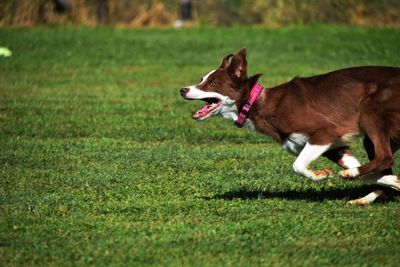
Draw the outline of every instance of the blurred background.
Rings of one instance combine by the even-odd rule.
[[[18,26],[53,25],[80,25],[95,26],[100,24],[125,27],[160,27],[202,25],[235,26],[241,25],[275,27],[292,25],[329,24],[342,24],[399,27],[400,23],[400,0],[395,0],[0,0],[0,26]]]

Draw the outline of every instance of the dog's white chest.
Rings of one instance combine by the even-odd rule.
[[[299,155],[302,150],[308,141],[309,140],[309,136],[305,134],[299,133],[292,133],[294,134],[290,134],[284,142],[283,145],[283,147],[291,153],[295,155]]]

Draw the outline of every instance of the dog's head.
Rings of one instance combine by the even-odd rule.
[[[203,76],[199,84],[182,88],[180,92],[183,98],[189,100],[202,100],[207,103],[191,116],[197,120],[203,120],[214,115],[220,115],[226,118],[236,119],[238,112],[238,107],[247,99],[250,90],[252,86],[257,80],[260,75],[257,75],[250,78],[247,77],[247,65],[246,56],[247,50],[244,48],[233,54],[229,54],[224,57],[220,66],[216,69]]]

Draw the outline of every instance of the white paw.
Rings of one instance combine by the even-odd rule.
[[[394,181],[394,183],[391,187],[391,188],[396,190],[399,191],[400,191],[400,181],[398,178],[395,183]]]
[[[329,177],[330,176],[332,176],[333,172],[327,169],[323,169],[315,171],[308,167],[300,169],[301,168],[296,168],[296,166],[294,166],[294,168],[295,172],[313,181],[318,182],[323,180]]]
[[[360,198],[358,199],[352,200],[347,202],[347,204],[355,205],[360,206],[365,206],[373,202],[363,199],[365,198]]]
[[[361,206],[365,206],[370,204],[374,202],[379,199],[380,200],[385,200],[388,198],[384,191],[380,190],[376,190],[361,198],[349,201],[350,202],[346,202],[349,204]]]
[[[309,170],[311,173],[311,177],[310,177],[313,181],[317,181],[317,182],[325,179],[333,175],[333,172],[331,170],[327,169],[315,170],[317,171],[311,170],[309,168]]]
[[[358,177],[360,173],[359,172],[358,168],[351,168],[353,169],[348,169],[340,171],[339,174],[340,177],[345,179],[349,179]]]
[[[381,185],[390,187],[398,191],[400,191],[400,182],[399,177],[398,177],[395,175],[385,175],[377,180],[376,183]]]

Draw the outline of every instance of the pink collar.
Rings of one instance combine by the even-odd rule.
[[[257,98],[261,93],[263,89],[263,87],[261,84],[257,83],[256,83],[251,90],[249,99],[246,102],[243,106],[238,118],[234,123],[239,127],[242,127],[246,119],[247,115],[253,104]]]

